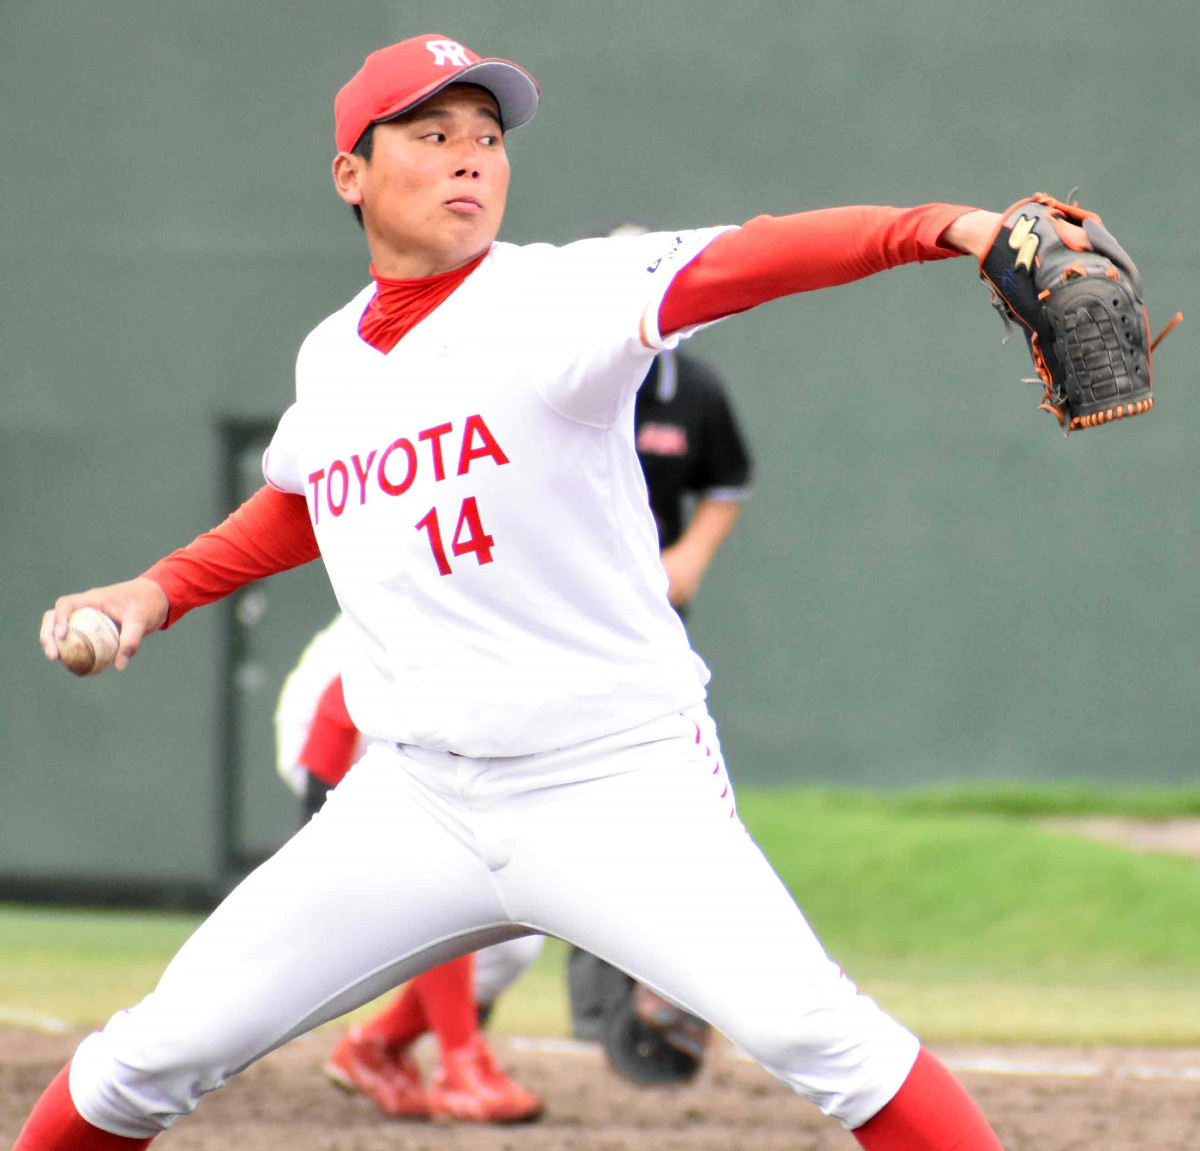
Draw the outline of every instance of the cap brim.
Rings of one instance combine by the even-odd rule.
[[[502,126],[505,131],[522,126],[535,116],[540,100],[540,89],[533,77],[518,65],[500,58],[489,58],[464,67],[441,83],[401,106],[387,112],[372,122],[379,123],[407,113],[453,84],[468,83],[477,85],[492,93],[499,107]]]
[[[471,82],[485,88],[495,96],[500,107],[502,124],[505,130],[519,127],[531,120],[536,113],[540,99],[540,89],[532,76],[519,66],[505,60],[494,58],[483,60],[464,69],[454,77],[452,82],[459,83]]]

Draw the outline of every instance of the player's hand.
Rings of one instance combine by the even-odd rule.
[[[674,545],[661,551],[661,560],[669,578],[668,596],[670,603],[677,608],[685,607],[694,597],[697,592],[708,565],[704,557],[696,555],[689,549]]]
[[[53,608],[43,615],[40,633],[40,643],[48,659],[52,661],[59,659],[58,642],[67,636],[69,616],[82,607],[94,607],[104,612],[117,622],[120,628],[119,649],[113,665],[117,670],[123,670],[137,651],[145,635],[161,628],[166,621],[169,611],[169,600],[160,585],[145,576],[133,580],[60,597]]]
[[[967,213],[955,220],[942,234],[942,240],[950,246],[981,259],[988,250],[1003,218],[997,213],[979,210]],[[1083,228],[1060,219],[1055,219],[1053,223],[1064,243],[1070,248],[1080,251],[1092,250],[1092,245]]]

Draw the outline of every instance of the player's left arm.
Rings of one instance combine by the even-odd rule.
[[[906,263],[940,260],[966,254],[983,257],[1001,221],[999,214],[962,205],[935,203],[911,208],[852,206],[817,210],[779,217],[761,216],[718,236],[676,274],[658,310],[658,331],[663,338],[784,296],[846,284]],[[1083,229],[1062,220],[1054,224],[1067,243],[1081,250],[1092,247]]]

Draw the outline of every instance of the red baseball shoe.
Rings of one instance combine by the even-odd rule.
[[[435,1074],[427,1093],[431,1114],[435,1120],[489,1123],[512,1123],[529,1122],[539,1118],[543,1110],[543,1101],[508,1078],[498,1066],[495,1056],[481,1034],[477,1034],[464,1045],[446,1054],[443,1064]]]
[[[362,1036],[357,1025],[348,1030],[335,1047],[324,1067],[325,1072],[334,1083],[346,1091],[360,1093],[372,1101],[382,1112],[393,1117],[414,1118],[429,1118],[431,1114],[429,1096],[422,1084],[419,1069],[406,1053],[390,1051],[381,1037]]]

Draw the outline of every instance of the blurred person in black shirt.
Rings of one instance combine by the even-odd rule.
[[[711,366],[675,351],[665,351],[655,359],[636,401],[636,443],[658,529],[663,563],[670,579],[669,598],[678,611],[684,614],[712,560],[739,516],[742,501],[751,489],[752,461],[721,379]],[[687,504],[694,501],[689,517]]]

